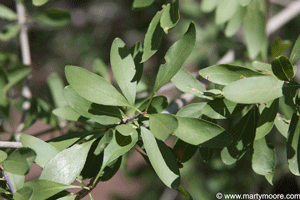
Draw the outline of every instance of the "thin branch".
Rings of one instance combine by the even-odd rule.
[[[9,177],[4,170],[1,169],[1,172],[10,190],[13,195],[16,191],[14,187],[13,186],[13,185],[10,180]]]
[[[0,141],[0,148],[21,148],[22,147],[22,143],[20,142],[16,142],[4,141]]]

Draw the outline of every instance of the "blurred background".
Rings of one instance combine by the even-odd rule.
[[[33,16],[41,10],[51,8],[63,9],[71,13],[71,20],[68,25],[61,27],[49,27],[35,21],[29,22],[29,37],[32,62],[32,77],[30,81],[30,85],[34,96],[48,101],[46,80],[49,75],[56,73],[67,83],[64,76],[64,66],[69,65],[76,65],[92,70],[95,58],[102,59],[110,71],[109,55],[112,41],[117,37],[121,38],[129,48],[138,42],[142,42],[150,22],[157,11],[161,9],[163,4],[170,2],[165,0],[156,0],[153,5],[145,9],[137,11],[132,10],[132,0],[51,0],[42,7],[34,7],[29,0],[25,3],[27,8]],[[225,165],[220,158],[220,150],[216,149],[210,157],[203,157],[198,152],[191,160],[184,164],[181,170],[183,186],[188,190],[195,199],[215,199],[216,192],[240,194],[258,193],[263,194],[293,194],[300,193],[300,179],[290,173],[286,162],[285,139],[274,127],[272,140],[277,154],[277,165],[274,180],[274,186],[270,185],[264,177],[254,173],[251,167],[251,152],[247,152],[243,158],[233,165]],[[214,18],[214,12],[208,13],[202,12],[200,8],[201,0],[181,0],[180,5],[180,22],[169,34],[164,36],[160,50],[149,60],[145,63],[142,81],[146,87],[142,91],[146,91],[153,86],[155,74],[160,64],[165,62],[163,56],[172,43],[182,36],[191,20],[195,22],[197,29],[197,38],[196,47],[184,66],[191,72],[196,72],[200,69],[215,64],[228,50],[232,49],[236,50],[237,59],[244,63],[247,59],[243,38],[243,29],[239,30],[235,36],[228,38],[224,35],[224,27],[215,25]],[[123,200],[128,199],[145,200],[162,199],[160,200],[185,199],[175,191],[166,188],[153,171],[136,151],[132,150],[126,157],[127,161],[113,178],[107,182],[99,183],[97,188],[92,193],[94,199],[110,199]],[[0,64],[4,66],[16,65],[21,60],[19,41],[16,37],[8,41],[0,41]],[[300,32],[300,15],[286,24],[269,38],[270,45],[277,37],[295,42]],[[271,17],[286,7],[293,0],[274,0],[269,2],[268,17]],[[160,91],[168,97],[171,104],[181,93],[172,86],[170,90]],[[25,132],[30,134],[43,130],[48,126],[39,121],[34,126]],[[27,180],[32,180],[38,178],[41,169],[35,165],[27,176]],[[0,0],[0,3],[15,11],[15,2],[10,0]],[[58,134],[57,132],[50,135],[44,135],[40,137],[46,140]],[[4,20],[0,20],[0,29],[10,22]],[[16,111],[14,122],[17,126],[20,116]],[[167,142],[171,147],[175,139],[171,137]],[[115,82],[111,75],[111,82]]]

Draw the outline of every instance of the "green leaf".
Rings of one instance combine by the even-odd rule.
[[[180,183],[180,173],[176,162],[174,157],[173,157],[172,153],[164,143],[158,140],[156,140],[152,133],[147,129],[143,127],[141,127],[141,131],[142,137],[147,154],[153,168],[158,176],[162,181],[165,185],[171,188],[175,188],[179,187]]]
[[[7,7],[1,4],[0,5],[0,18],[2,18],[8,20],[17,20],[18,18],[17,14],[14,11]]]
[[[154,96],[148,108],[147,113],[149,114],[160,113],[165,110],[168,106],[168,99],[164,96]],[[144,111],[147,107],[150,100],[148,98],[140,107],[139,105],[139,110]]]
[[[7,83],[8,83],[8,79],[6,70],[2,67],[0,65],[0,106],[6,106],[7,104],[6,93],[5,95],[4,88]]]
[[[181,117],[175,116],[178,121],[178,128],[175,130],[174,135],[186,142],[193,145],[198,145],[212,139],[222,133],[225,130],[223,128],[213,123],[200,119],[191,118],[185,117]]]
[[[9,24],[5,26],[4,27],[1,31],[0,34],[0,40],[5,41],[7,41],[17,36],[20,30],[20,24],[18,23],[11,23],[13,24]]]
[[[141,42],[137,42],[136,44],[132,46],[129,50],[131,54],[134,61],[135,67],[135,74],[132,80],[132,82],[134,82],[141,83],[140,81],[142,77],[144,64],[142,62],[143,50],[143,46]],[[136,92],[140,92],[139,91],[143,83],[138,85],[137,84]],[[148,86],[146,84],[146,91]]]
[[[201,3],[201,7],[200,7],[203,12],[210,12],[214,10],[217,6],[218,5],[218,1],[216,0],[202,0]]]
[[[270,64],[262,62],[257,61],[253,61],[255,62],[252,62],[252,66],[256,69],[260,71],[264,72],[268,74],[272,74],[272,68]]]
[[[155,0],[134,0],[132,7],[134,10],[138,9],[142,9],[147,7],[151,5],[154,1]]]
[[[16,191],[22,188],[24,184],[25,180],[25,175],[20,175],[11,173],[7,173],[9,176],[10,181],[12,184],[12,185]]]
[[[66,189],[75,188],[79,188],[79,186],[75,186],[63,184],[60,183],[47,180],[38,179],[26,183],[25,182],[24,187],[17,191],[18,195],[23,195],[27,193],[28,193],[26,189],[31,188],[33,191],[32,195],[30,199],[31,200],[37,200],[46,199]],[[28,200],[26,199],[21,199],[24,200]]]
[[[179,0],[173,0],[172,3],[167,4],[164,8],[163,7],[162,14],[160,20],[160,25],[163,29],[166,34],[168,34],[171,29],[178,23],[180,17],[179,12]]]
[[[182,163],[186,162],[192,158],[195,154],[198,149],[198,147],[194,145],[189,144],[179,139],[178,139],[175,144],[173,149],[174,151],[178,155],[180,163]]]
[[[254,77],[261,76],[262,74],[251,70],[245,67],[227,64],[219,64],[221,65],[216,65],[205,68],[199,71],[199,74],[204,78],[205,78],[211,82],[216,83],[222,85],[227,85],[233,82],[250,77]]]
[[[48,87],[49,87],[52,99],[56,108],[63,107],[68,105],[65,99],[64,98],[63,94],[64,84],[61,78],[56,74],[52,74],[52,75],[48,77],[47,82]]]
[[[264,107],[260,114],[258,122],[256,131],[256,135],[255,139],[257,140],[262,138],[270,132],[274,124],[275,119],[279,108],[279,99],[276,99],[276,100],[269,102],[266,106],[262,106],[262,105],[259,107]]]
[[[296,63],[300,58],[300,34],[294,45],[290,55],[290,60],[293,65],[297,64]]]
[[[33,5],[36,6],[41,6],[48,2],[48,0],[32,0]]]
[[[78,121],[81,116],[81,115],[77,113],[74,109],[69,106],[65,106],[65,107],[58,108],[53,110],[52,113],[57,116],[70,121]]]
[[[43,24],[47,26],[54,27],[58,27],[67,25],[71,20],[71,14],[68,12],[64,10],[52,9],[48,9],[34,17],[34,19]]]
[[[75,145],[69,148],[64,150],[59,153],[48,162],[44,168],[44,169],[41,174],[40,179],[45,179],[51,181],[53,181],[64,184],[71,184],[77,177],[80,173],[84,166],[87,156],[89,150],[94,140],[93,140],[80,145]]]
[[[202,115],[202,111],[201,111],[205,105],[208,103],[204,102],[199,102],[201,103],[195,103],[189,104],[180,109],[176,114],[177,116],[181,117],[185,117],[198,118]]]
[[[300,149],[300,144],[299,146],[300,140],[300,136],[299,138],[300,132],[300,118],[298,114],[294,113],[291,120],[288,132],[288,135],[286,145],[287,156],[289,168],[291,172],[295,175],[299,176],[300,174],[300,153],[299,155]]]
[[[82,97],[92,102],[105,105],[124,106],[131,106],[128,102],[112,85],[103,78],[83,68],[74,66],[66,66],[65,71],[66,77],[71,86],[76,93]]]
[[[108,69],[106,65],[103,61],[102,59],[98,58],[96,58],[93,62],[93,71],[104,78],[109,82],[109,74]]]
[[[7,71],[8,84],[5,86],[4,91],[5,92],[6,92],[12,87],[21,81],[25,78],[30,74],[30,70],[28,66],[26,66],[22,65],[12,69],[8,70]]]
[[[203,94],[206,90],[202,83],[197,80],[192,74],[185,69],[184,68],[180,68],[180,69],[176,74],[171,80],[177,88],[183,92],[192,94],[196,96],[202,98],[206,98],[211,99],[213,98],[207,97]]]
[[[113,42],[112,44],[110,57],[111,67],[115,78],[122,92],[132,106],[133,104],[134,106],[136,93],[136,88],[137,82],[132,80],[134,79],[136,69],[135,68],[135,64],[131,54],[125,45],[125,44],[120,38],[116,38]]]
[[[262,103],[270,101],[282,96],[282,90],[283,82],[278,80],[277,78],[265,76],[260,76],[262,77],[252,77],[236,81],[228,85],[223,88],[223,96],[231,101],[238,103],[250,104],[257,103]]]
[[[8,172],[20,175],[24,175],[28,173],[30,168],[34,161],[36,157],[36,154],[32,149],[28,148],[21,148],[16,150],[11,154],[7,157],[7,158],[3,163],[4,170]]]
[[[74,196],[68,196],[59,198],[58,200],[75,200],[76,196],[77,195],[72,195]],[[93,200],[92,198],[91,200]]]
[[[288,58],[284,56],[282,56],[275,58],[272,62],[272,70],[274,74],[279,79],[285,81],[290,81],[292,77],[293,78],[295,74],[294,75],[294,70],[292,65]]]
[[[271,47],[271,53],[272,59],[273,59],[281,55],[287,51],[287,50],[291,45],[292,44],[291,41],[287,40],[281,40],[280,38],[276,38]]]
[[[178,125],[177,121],[175,117],[169,114],[153,114],[149,115],[149,122],[150,130],[156,138],[163,141],[167,139],[170,135],[170,134],[174,132]]]
[[[33,195],[33,188],[29,187],[24,187],[14,193],[13,196],[14,200],[31,200]]]
[[[249,5],[251,2],[251,0],[239,0],[237,1],[241,4],[239,5],[245,6]]]
[[[288,120],[282,115],[278,113],[275,119],[275,122],[274,122],[277,129],[285,138],[287,138],[289,126],[290,124],[290,120]]]
[[[60,151],[61,151],[69,147],[81,139],[86,137],[89,134],[85,132],[75,132],[69,131],[67,134],[53,138],[53,139],[47,141],[47,143],[48,143],[56,148]]]
[[[170,81],[175,74],[179,71],[182,65],[188,57],[194,48],[196,36],[194,23],[190,23],[190,25],[187,31],[184,36],[172,45],[168,51],[165,56],[166,63],[160,66],[153,90],[155,92],[159,89],[165,84]]]
[[[191,200],[193,199],[191,195],[192,194],[189,194],[181,185],[177,188],[174,188],[188,199]]]
[[[144,62],[148,60],[152,55],[156,53],[156,52],[159,48],[161,44],[161,43],[164,33],[163,29],[162,29],[160,24],[161,12],[157,12],[156,14],[151,21],[147,30],[144,41],[144,50],[141,63],[142,62]]]
[[[201,147],[199,147],[199,152],[201,157],[204,163],[205,161],[206,163],[210,161],[213,156],[214,150],[213,148]]]
[[[51,145],[33,136],[32,136],[25,134],[21,134],[20,138],[21,144],[22,142],[23,147],[27,147],[33,149],[36,153],[37,155],[35,161],[37,164],[43,168],[44,168],[48,161],[58,154],[60,151]]]
[[[238,31],[244,20],[244,18],[246,14],[246,7],[238,6],[238,9],[237,7],[236,12],[229,20],[226,26],[225,33],[225,34],[227,37],[231,37]]]
[[[226,22],[233,17],[235,13],[238,8],[238,4],[239,5],[237,0],[222,0],[218,3],[215,16],[215,20],[216,24],[222,24]],[[231,10],[230,11],[230,12],[227,11]]]
[[[257,57],[260,52],[261,52],[263,47],[266,43],[265,25],[266,25],[265,21],[266,21],[264,14],[260,10],[259,0],[254,0],[249,4],[247,14],[245,20],[245,24],[244,35],[246,43],[247,48],[251,59],[253,59]]]
[[[0,151],[0,163],[1,163],[6,160],[7,156],[8,157],[7,153],[1,150]]]
[[[275,172],[276,162],[276,157],[275,150],[272,146],[268,144],[265,138],[262,138],[258,140],[255,140],[253,146],[252,165],[253,170],[254,170],[257,174],[264,175],[270,184],[273,185],[272,182],[273,177]]]
[[[93,103],[83,98],[77,94],[75,92],[70,86],[66,86],[64,90],[64,95],[70,107],[72,108],[80,115],[87,118],[91,118],[92,120],[104,125],[114,124],[120,122],[122,117],[120,110],[116,107],[110,106],[106,106],[98,104]]]

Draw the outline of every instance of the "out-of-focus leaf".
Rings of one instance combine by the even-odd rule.
[[[191,118],[185,117],[181,117],[175,116],[178,121],[178,128],[175,130],[174,135],[176,136],[187,143],[194,145],[198,145],[212,139],[217,136],[223,132],[224,132],[224,129],[216,124],[200,119]]]
[[[237,1],[241,4],[239,5],[245,6],[249,5],[251,2],[251,0],[239,0]]]
[[[272,146],[268,144],[265,138],[262,138],[258,140],[255,140],[253,146],[252,165],[253,170],[258,174],[263,175],[264,175],[270,184],[273,185],[272,181],[275,172],[276,162],[276,157],[275,150]]]
[[[222,24],[226,22],[233,17],[236,12],[237,8],[238,10],[238,5],[239,5],[237,0],[222,0],[218,3],[215,16],[215,20],[216,24]],[[231,10],[230,11],[230,12],[227,11]]]
[[[180,68],[180,69],[176,74],[171,80],[178,89],[186,93],[189,93],[201,98],[213,99],[211,97],[207,97],[204,95],[204,91],[206,91],[205,87],[189,72],[185,69],[184,68]]]
[[[180,173],[176,161],[171,152],[168,146],[167,146],[162,142],[158,140],[156,140],[152,133],[147,129],[143,127],[141,127],[141,131],[142,137],[147,154],[151,164],[159,178],[160,178],[165,185],[171,188],[175,188],[179,187],[180,183]]]
[[[5,85],[9,82],[8,79],[6,70],[2,67],[0,65],[0,106],[6,106],[7,104],[6,96],[4,90]]]
[[[201,7],[200,7],[203,12],[210,12],[214,10],[218,4],[218,1],[216,0],[202,0],[201,3]]]
[[[295,175],[299,176],[300,174],[300,158],[299,151],[300,145],[299,147],[300,141],[300,136],[299,138],[300,132],[300,118],[298,114],[296,113],[294,113],[291,120],[288,132],[287,142],[286,143],[286,147],[288,163],[290,171]]]
[[[101,124],[105,125],[114,124],[121,121],[122,116],[120,111],[117,107],[111,106],[106,106],[98,104],[93,103],[85,99],[80,96],[73,90],[71,86],[67,86],[64,90],[64,95],[70,107],[74,109],[77,113],[84,117],[89,118]]]
[[[120,38],[116,38],[113,42],[112,44],[110,56],[111,67],[115,78],[122,92],[131,105],[134,105],[135,101],[136,92],[136,88],[137,82],[133,80],[136,71],[135,66],[135,64],[132,56],[122,40]]]
[[[74,91],[82,97],[92,102],[105,105],[126,106],[130,106],[129,102],[108,82],[103,78],[83,68],[74,66],[66,66],[65,71],[66,77]]]
[[[298,60],[299,60],[300,56],[300,34],[294,45],[290,55],[290,60],[293,65],[295,65]]]
[[[141,63],[142,62],[144,62],[149,59],[152,55],[156,53],[156,52],[159,48],[161,44],[162,38],[164,34],[164,32],[160,24],[161,12],[157,12],[150,23],[145,36],[144,43],[144,50]]]
[[[6,160],[7,156],[8,156],[7,153],[1,150],[0,151],[0,163],[1,163]]]
[[[274,124],[275,119],[279,108],[279,99],[275,99],[274,101],[268,103],[261,112],[258,122],[256,131],[256,135],[255,140],[261,139],[262,138],[270,132]]]
[[[0,5],[0,18],[2,18],[8,20],[17,20],[18,18],[17,14],[14,11],[7,7],[1,4]]]
[[[205,162],[209,162],[211,159],[213,155],[214,151],[214,150],[213,148],[203,147],[199,147],[199,152],[201,157],[204,163]]]
[[[56,74],[52,74],[49,78],[48,76],[47,83],[48,87],[49,87],[52,99],[56,108],[63,107],[68,105],[65,99],[64,98],[63,94],[64,84],[61,78]]]
[[[188,199],[191,200],[193,200],[193,199],[190,193],[188,192],[180,185],[178,188],[174,188]]]
[[[36,154],[32,149],[28,148],[21,148],[16,150],[11,154],[7,157],[7,158],[3,163],[3,167],[5,171],[16,174],[20,175],[24,175],[28,173],[30,168],[34,161],[36,157]]]
[[[44,168],[44,169],[41,174],[40,179],[45,179],[51,181],[53,181],[64,184],[71,184],[77,177],[80,173],[84,166],[87,156],[89,150],[94,140],[93,140],[80,145],[75,145],[69,148],[64,150],[59,153],[48,162]]]
[[[244,35],[246,43],[247,48],[251,59],[252,59],[256,58],[261,51],[266,42],[265,27],[266,23],[265,22],[266,20],[264,15],[265,14],[260,11],[260,5],[258,1],[261,1],[259,0],[253,0],[249,5],[247,9],[248,9],[247,14],[245,20],[245,26]]]
[[[164,8],[163,7],[162,14],[160,20],[160,24],[163,29],[165,33],[169,33],[169,32],[178,22],[180,17],[179,12],[179,0],[173,0],[172,3],[167,4]]]
[[[74,109],[69,106],[65,106],[65,107],[58,108],[53,110],[53,114],[64,119],[71,121],[78,121],[81,116],[81,115],[77,113]]]
[[[98,74],[104,78],[108,81],[109,81],[109,73],[107,67],[103,61],[104,60],[99,59],[101,58],[96,58],[93,63],[93,71]]]
[[[160,113],[166,109],[168,105],[168,99],[164,96],[155,96],[152,100],[148,108],[147,113],[149,114]],[[146,108],[149,102],[149,100],[146,100],[139,108],[139,110],[144,111]]]
[[[32,0],[33,5],[36,6],[41,6],[48,2],[48,0]]]
[[[264,72],[268,74],[271,74],[272,72],[272,68],[270,64],[257,61],[254,61],[252,64],[253,67],[258,70]]]
[[[27,147],[33,149],[36,153],[37,156],[36,157],[35,162],[43,168],[50,159],[51,159],[60,152],[60,151],[51,145],[33,136],[25,134],[21,134],[20,138],[21,144],[22,142],[23,147]]]
[[[277,78],[265,76],[262,76],[258,77],[252,77],[236,81],[228,85],[223,88],[223,96],[231,101],[238,103],[250,104],[257,103],[264,103],[275,99],[282,96],[283,94],[282,93],[283,81],[279,81]]]
[[[262,74],[251,70],[245,67],[238,66],[229,64],[219,64],[221,65],[216,65],[208,67],[199,71],[199,74],[203,77],[212,82],[215,83],[223,85],[227,85],[233,82],[250,77],[253,77],[262,76]]]
[[[50,9],[46,10],[42,13],[34,17],[34,19],[45,25],[52,27],[58,27],[67,25],[71,20],[71,16],[70,13],[64,10],[53,9]]]
[[[17,191],[18,195],[17,196],[26,194],[29,191],[25,189],[31,188],[33,192],[31,196],[30,200],[37,200],[46,199],[66,189],[75,188],[79,188],[79,186],[74,186],[60,183],[47,180],[38,179],[26,183],[25,182],[24,187]],[[21,199],[24,200],[28,200],[26,199]]]
[[[165,56],[166,63],[160,66],[155,83],[153,90],[155,92],[159,89],[165,84],[172,79],[172,78],[180,69],[182,65],[188,57],[194,48],[196,36],[194,23],[191,23],[187,31],[184,36],[172,45],[168,51]]]
[[[199,118],[202,114],[201,110],[204,108],[207,103],[205,102],[201,102],[199,103],[195,103],[189,104],[180,109],[176,114],[176,115],[180,117],[184,117]]]
[[[7,24],[1,31],[0,34],[0,40],[5,41],[9,40],[17,36],[20,30],[20,24],[18,23]]]
[[[287,138],[289,126],[290,124],[290,120],[288,120],[282,115],[278,113],[275,119],[275,122],[274,122],[277,129],[285,138]]]
[[[4,91],[5,92],[7,92],[10,88],[18,83],[28,76],[30,74],[30,70],[28,66],[21,66],[8,70],[7,71],[8,84],[5,86]]]
[[[169,114],[153,114],[149,115],[149,122],[150,130],[156,138],[163,141],[167,139],[170,135],[170,134],[174,132],[178,125],[177,121],[175,117]]]
[[[14,200],[31,200],[33,195],[33,188],[29,187],[24,187],[19,190],[17,191],[16,192],[13,196]]]
[[[245,14],[246,16],[246,11],[247,11],[246,7],[238,6],[238,9],[237,7],[236,12],[231,18],[228,22],[227,26],[226,24],[225,34],[227,37],[231,37],[238,31],[244,20]]]
[[[179,139],[178,139],[175,144],[173,149],[179,157],[179,161],[182,163],[186,162],[192,158],[195,154],[198,148],[197,146],[189,144]]]
[[[287,51],[287,50],[291,45],[291,41],[287,40],[281,40],[280,38],[276,38],[276,39],[273,43],[271,47],[271,55],[273,59],[281,55]]]
[[[134,10],[138,9],[142,9],[147,7],[151,5],[154,1],[155,0],[134,0],[132,7]]]
[[[294,70],[292,65],[288,58],[284,56],[282,56],[275,58],[272,62],[272,70],[274,74],[279,79],[285,81],[290,81],[294,76]]]

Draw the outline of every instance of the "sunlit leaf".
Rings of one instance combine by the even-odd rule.
[[[288,58],[284,56],[282,56],[275,58],[272,62],[272,70],[274,74],[279,79],[285,81],[290,81],[294,76],[294,70],[292,65]]]
[[[175,74],[179,71],[182,65],[188,57],[194,48],[196,36],[194,23],[191,23],[187,31],[184,36],[171,46],[165,56],[166,63],[160,66],[155,83],[153,90],[153,91],[157,91],[159,89],[165,84],[170,81]]]
[[[181,117],[185,117],[198,118],[202,115],[202,111],[201,111],[205,105],[208,103],[204,102],[199,102],[201,103],[195,103],[189,104],[180,109],[176,114],[177,116]]]
[[[74,109],[69,106],[65,106],[65,107],[58,108],[53,110],[53,114],[64,119],[71,121],[78,121],[81,116],[81,115],[77,113]]]
[[[18,18],[17,14],[14,11],[7,7],[1,4],[0,5],[0,18],[8,20],[17,20]]]
[[[47,84],[50,90],[51,96],[52,99],[56,108],[63,107],[68,105],[65,99],[64,100],[63,92],[64,84],[61,78],[56,74],[52,74],[52,75],[48,77],[47,82]]]
[[[164,8],[163,7],[162,14],[160,20],[160,24],[163,29],[165,33],[169,33],[169,32],[178,22],[180,17],[179,12],[179,0],[173,0],[172,3],[167,4]]]
[[[48,0],[32,0],[33,5],[37,6],[41,6],[48,2]]]
[[[34,17],[34,19],[43,24],[52,27],[58,27],[67,25],[71,20],[71,16],[70,13],[64,10],[52,9],[48,9]]]
[[[290,60],[293,65],[297,64],[296,63],[300,58],[300,34],[294,45],[292,51],[290,55]]]
[[[222,0],[217,6],[215,17],[215,20],[216,24],[221,24],[226,22],[233,17],[235,13],[238,8],[238,4],[239,5],[237,0]],[[227,11],[230,10],[230,12]]]
[[[169,114],[152,114],[150,115],[149,116],[149,122],[150,130],[156,138],[164,141],[165,140],[170,136],[170,134],[174,132],[178,125],[175,117]]]

